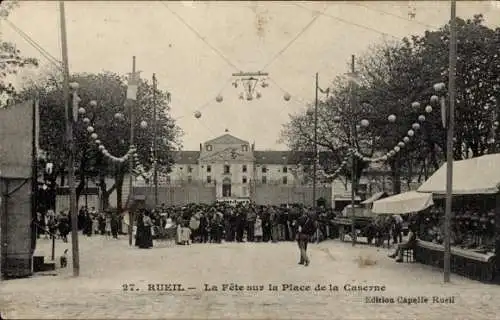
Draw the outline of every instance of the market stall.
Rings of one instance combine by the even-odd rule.
[[[496,253],[500,252],[500,154],[493,154],[454,162],[452,191],[453,199],[451,234],[451,268],[453,272],[475,279],[485,281],[493,280],[500,270],[500,265],[496,258]],[[444,205],[434,207],[427,215],[423,215],[419,222],[420,227],[419,242],[415,250],[416,260],[420,263],[442,267],[443,263]],[[418,189],[419,192],[432,193],[436,199],[446,194],[446,163]]]
[[[402,214],[415,212],[419,212],[426,209],[430,207],[434,204],[433,199],[431,193],[422,193],[414,191],[410,191],[404,193],[398,194],[390,197],[375,201],[372,208],[373,213],[380,214]]]

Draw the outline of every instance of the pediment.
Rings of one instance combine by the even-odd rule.
[[[207,155],[200,158],[201,161],[253,161],[253,155],[250,153],[241,152],[236,148],[229,147],[221,151],[215,152]]]
[[[205,142],[205,144],[213,144],[211,145],[220,144],[248,144],[248,142],[233,136],[229,134],[225,134],[221,136]]]

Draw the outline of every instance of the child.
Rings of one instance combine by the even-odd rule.
[[[262,221],[259,215],[257,215],[254,226],[254,235],[257,242],[261,242],[262,240],[263,234]]]

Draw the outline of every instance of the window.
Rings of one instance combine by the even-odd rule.
[[[288,169],[285,165],[283,168],[283,173],[287,173],[287,169]]]
[[[207,176],[207,183],[212,183],[212,179],[211,176]]]
[[[262,178],[262,183],[265,184],[267,183],[267,178],[268,177],[264,176]]]
[[[192,183],[192,176],[188,176],[188,183]]]
[[[208,173],[212,172],[211,171],[211,165],[207,165],[207,169],[206,167]]]
[[[193,172],[193,168],[190,166],[188,166],[188,173],[192,173]]]
[[[244,176],[242,178],[242,183],[245,184],[247,183],[247,178],[248,177]]]
[[[242,150],[243,152],[247,152],[248,150],[248,145],[242,145]]]
[[[267,167],[266,166],[262,166],[262,173],[267,173]]]
[[[229,174],[230,172],[230,165],[224,165],[224,174]]]
[[[282,181],[283,184],[287,184],[288,181],[287,176],[283,176]]]
[[[206,145],[206,150],[208,151],[212,151],[212,145]]]
[[[247,171],[247,165],[243,165],[242,168],[242,172],[246,173]]]

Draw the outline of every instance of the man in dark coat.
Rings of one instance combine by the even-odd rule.
[[[307,212],[305,209],[302,215],[297,222],[298,227],[297,230],[297,240],[300,253],[300,258],[299,265],[309,266],[310,261],[307,255],[307,247],[311,237],[313,236],[317,229],[317,223],[312,212]]]

